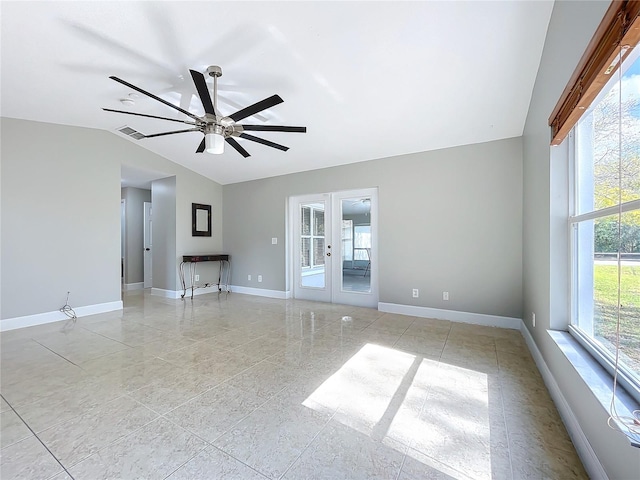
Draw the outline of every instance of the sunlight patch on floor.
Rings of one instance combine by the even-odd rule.
[[[302,404],[318,411],[336,411],[335,420],[376,440],[398,449],[410,447],[408,452],[412,459],[455,478],[491,479],[492,475],[490,435],[491,431],[488,378],[486,374],[370,343],[364,346],[305,400]]]

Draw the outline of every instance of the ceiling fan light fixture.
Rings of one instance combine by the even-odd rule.
[[[212,154],[222,154],[224,151],[224,145],[225,141],[224,136],[220,133],[211,132],[205,134],[205,152]]]

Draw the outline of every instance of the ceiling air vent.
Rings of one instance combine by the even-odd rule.
[[[144,135],[130,127],[126,126],[119,128],[116,130],[118,131],[137,140],[144,138]]]

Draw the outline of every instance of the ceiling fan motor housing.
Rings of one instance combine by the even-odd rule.
[[[209,66],[206,71],[207,74],[212,77],[221,77],[222,75],[222,71],[221,67],[217,66]]]

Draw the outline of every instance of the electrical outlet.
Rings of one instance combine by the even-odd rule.
[[[444,301],[448,301],[449,299],[449,292],[444,291],[443,294],[443,299]]]
[[[260,282],[262,282],[262,275],[258,275],[257,277],[257,281]]]
[[[277,237],[274,237],[271,239],[271,243],[274,245],[276,245],[278,240]]]
[[[199,275],[195,275],[195,281],[199,281]]]
[[[415,298],[419,298],[419,289],[413,289],[412,294],[414,299]]]
[[[248,277],[248,281],[251,281],[252,279],[252,275],[249,274]]]
[[[534,328],[536,324],[536,316],[534,312],[532,312],[532,324]]]

